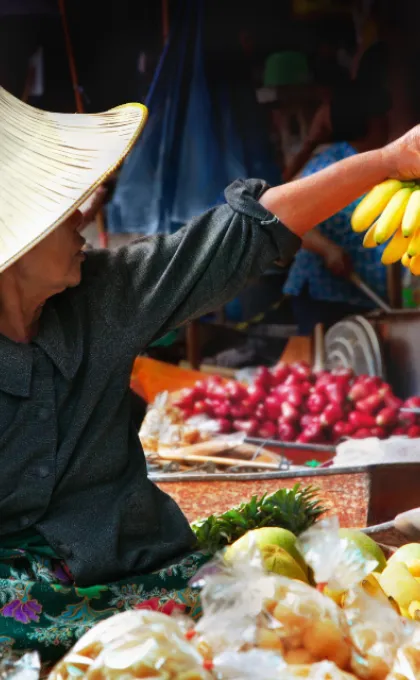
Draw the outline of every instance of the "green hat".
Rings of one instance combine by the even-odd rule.
[[[299,52],[289,51],[274,53],[267,58],[265,66],[264,79],[264,87],[275,87],[287,85],[294,85],[307,83],[309,80],[309,73],[307,61],[305,55]]]

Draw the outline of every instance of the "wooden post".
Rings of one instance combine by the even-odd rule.
[[[62,22],[66,48],[70,72],[76,105],[76,109],[78,113],[84,113],[84,108],[79,86],[77,72],[73,50],[71,41],[64,0],[58,0]]]
[[[65,5],[65,0],[58,0],[62,22],[67,55],[72,83],[75,99],[77,113],[81,114],[84,113],[84,107],[79,84],[77,71],[73,49],[70,34]],[[108,247],[108,237],[105,226],[102,208],[100,208],[96,216],[96,223],[101,247],[106,248]]]

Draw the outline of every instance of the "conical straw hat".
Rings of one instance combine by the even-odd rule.
[[[128,104],[101,114],[64,114],[41,111],[21,102],[0,87],[0,273],[36,245],[82,204],[95,190],[118,166],[131,149],[144,127],[147,117],[147,109],[139,104]]]

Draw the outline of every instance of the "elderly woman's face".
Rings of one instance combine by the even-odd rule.
[[[85,241],[79,232],[83,219],[80,211],[77,211],[55,230],[24,256],[19,259],[15,266],[18,274],[27,282],[32,283],[35,288],[50,290],[52,294],[78,285],[81,279],[81,264],[85,257],[82,251]]]

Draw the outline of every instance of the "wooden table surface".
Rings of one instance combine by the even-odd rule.
[[[226,481],[212,481],[159,482],[158,486],[175,500],[181,508],[190,522],[208,516],[213,513],[220,513],[226,511],[242,502],[248,502],[254,494],[260,496],[266,493],[273,493],[283,487],[290,488],[300,482],[302,486],[313,485],[319,489],[319,498],[332,514],[339,516],[341,526],[352,527],[363,527],[367,525],[369,498],[369,477],[367,473],[361,472],[350,475],[338,474],[313,478],[303,477],[261,479]]]

